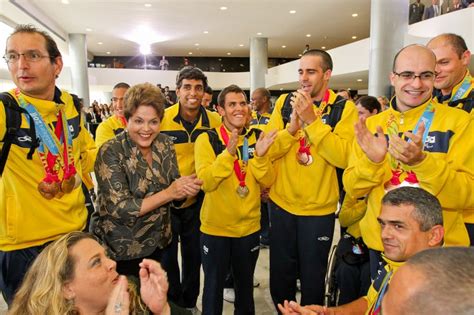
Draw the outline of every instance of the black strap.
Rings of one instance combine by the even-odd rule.
[[[450,106],[448,107],[456,107],[461,103],[463,104],[462,109],[467,112],[470,113],[472,110],[474,106],[474,89],[472,89],[466,98],[465,98],[450,102],[448,105]]]
[[[210,144],[213,149],[216,156],[220,154],[226,147],[225,146],[220,140],[216,129],[214,127],[213,129],[209,129],[205,131],[208,135]],[[255,135],[257,141],[259,137],[262,132],[263,131],[257,128],[252,128],[245,136],[246,138],[250,138],[252,134],[256,134]]]

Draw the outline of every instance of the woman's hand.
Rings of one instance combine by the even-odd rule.
[[[198,194],[201,188],[203,181],[197,178],[196,173],[188,176],[183,176],[175,180],[169,187],[170,192],[173,197],[173,199],[178,200],[183,199],[188,197],[192,197]]]
[[[125,276],[120,276],[116,285],[112,292],[110,297],[105,312],[106,315],[122,315],[129,314],[129,310],[130,300],[128,290],[128,282]]]
[[[162,269],[160,264],[154,260],[144,259],[140,264],[139,276],[140,278],[140,294],[143,301],[153,314],[158,314],[163,315],[170,314],[170,308],[167,299],[168,284],[166,272]]]

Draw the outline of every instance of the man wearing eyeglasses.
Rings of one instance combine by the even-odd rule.
[[[124,114],[124,98],[125,94],[130,87],[128,83],[120,82],[113,87],[112,94],[112,102],[114,111],[114,115],[108,118],[99,125],[96,132],[96,137],[95,141],[98,148],[104,143],[109,140],[114,138],[118,134],[122,132],[125,128],[127,124]]]
[[[69,232],[85,229],[87,213],[80,175],[92,171],[95,155],[95,145],[74,105],[73,96],[55,87],[55,81],[62,69],[63,63],[61,55],[54,40],[47,34],[30,25],[19,25],[7,40],[4,58],[16,87],[4,94],[0,109],[0,148],[9,152],[3,173],[0,177],[0,289],[3,293],[7,303],[11,303],[15,292],[31,262],[48,243]],[[20,128],[12,132],[13,110],[21,111],[21,116],[16,116],[21,122]],[[9,138],[12,142],[8,151]]]
[[[436,58],[432,51],[421,45],[410,45],[399,51],[395,56],[390,81],[395,90],[395,96],[392,100],[389,109],[366,120],[362,118],[355,126],[356,140],[353,145],[353,151],[343,177],[344,185],[348,194],[356,198],[367,196],[368,204],[367,211],[360,223],[361,234],[370,251],[371,273],[373,279],[380,260],[380,252],[383,248],[379,236],[380,228],[377,224],[377,217],[380,213],[380,202],[385,193],[399,186],[418,186],[430,192],[438,198],[442,206],[446,232],[445,245],[465,246],[469,244],[469,239],[463,220],[463,209],[474,208],[474,157],[472,135],[474,131],[467,113],[437,103],[431,99],[435,77]]]

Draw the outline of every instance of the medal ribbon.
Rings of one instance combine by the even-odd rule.
[[[127,125],[127,121],[125,117],[123,116],[117,116],[121,122],[122,122],[124,127],[128,126]]]
[[[246,185],[245,181],[246,173],[246,172],[242,170],[239,164],[239,159],[237,158],[234,162],[234,171],[239,181],[239,186],[241,187],[245,187]],[[243,164],[246,165],[248,161],[249,157],[248,146],[248,140],[245,136],[244,140],[243,151]],[[229,141],[229,136],[223,124],[220,128],[220,133],[223,140],[227,148]]]
[[[302,136],[299,140],[300,146],[298,150],[298,153],[304,153],[308,155],[308,157],[311,155],[309,142],[308,144],[305,136]],[[316,114],[317,118],[321,117],[327,105],[329,98],[330,95],[329,90],[326,90],[325,94],[323,98],[319,108]]]
[[[471,86],[471,82],[472,78],[470,75],[466,75],[466,76],[460,86],[456,92],[451,98],[448,103],[456,101],[460,99],[465,96],[466,92],[468,91]]]

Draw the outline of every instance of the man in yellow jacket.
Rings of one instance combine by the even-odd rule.
[[[237,313],[248,314],[255,313],[253,294],[253,275],[259,251],[260,209],[260,186],[269,187],[275,178],[274,170],[266,153],[276,137],[276,131],[265,135],[256,129],[245,129],[249,108],[243,90],[235,85],[230,85],[222,90],[218,97],[218,112],[223,118],[223,123],[217,128],[200,135],[196,141],[195,158],[197,175],[203,182],[202,189],[205,195],[201,211],[201,252],[204,275],[203,314],[222,314],[224,279],[231,265],[235,286],[235,308]]]
[[[418,45],[411,45],[404,48],[395,56],[392,74],[390,78],[395,90],[395,96],[392,100],[389,109],[366,120],[362,119],[355,125],[356,137],[349,165],[344,174],[344,186],[349,194],[357,198],[367,195],[368,207],[365,215],[360,222],[362,237],[370,250],[371,272],[373,279],[380,259],[379,253],[382,249],[379,226],[376,221],[380,211],[380,201],[387,191],[399,186],[418,186],[427,190],[438,198],[443,210],[445,233],[445,245],[465,246],[469,244],[469,239],[463,220],[463,209],[473,208],[474,202],[474,157],[472,136],[474,132],[469,115],[463,111],[439,104],[431,98],[435,76],[435,56],[428,48]]]
[[[301,88],[290,95],[282,95],[277,101],[271,117],[265,130],[280,130],[276,142],[289,136],[292,140],[291,146],[283,150],[277,150],[283,146],[273,146],[269,153],[278,175],[270,190],[271,209],[270,256],[270,289],[275,306],[285,300],[295,300],[297,278],[301,279],[301,304],[322,304],[324,293],[324,279],[327,266],[327,260],[333,236],[336,210],[339,198],[339,189],[336,168],[346,168],[353,136],[353,125],[357,119],[357,112],[353,103],[337,96],[328,86],[332,70],[332,59],[327,52],[320,50],[309,50],[303,54],[299,62],[299,80]],[[300,123],[299,128],[286,129],[285,123],[295,116]]]

